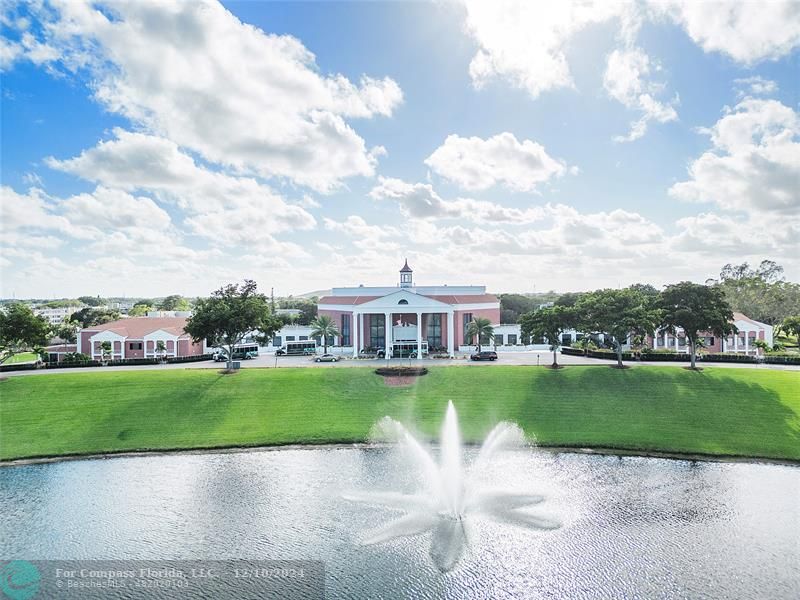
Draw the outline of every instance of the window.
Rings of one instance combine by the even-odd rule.
[[[515,334],[508,334],[507,339],[507,344],[510,345],[516,345],[517,343],[517,335]]]
[[[141,342],[132,342],[130,343],[129,344],[129,350],[142,350],[143,348],[143,343]]]
[[[404,299],[400,299],[402,300],[399,300],[398,305],[408,305],[408,300]]]
[[[496,346],[501,345],[503,345],[503,335],[501,334],[495,334],[494,338],[494,342]]]
[[[351,314],[342,314],[341,317],[340,346],[351,346]]]
[[[561,339],[561,344],[565,346],[569,346],[572,342],[572,335],[567,333],[568,334],[562,334]]]
[[[369,319],[370,341],[370,347],[375,348],[385,348],[385,315],[370,315]]]
[[[658,335],[657,340],[657,346],[660,347],[664,347],[665,343],[664,342],[664,338],[662,335]]]
[[[442,345],[442,341],[441,314],[430,314],[428,316],[426,328],[427,328],[426,337],[429,347],[434,348]]]
[[[272,340],[272,346],[274,347],[278,347],[282,346],[282,337],[280,336],[274,336]]]
[[[286,339],[286,341],[295,341],[295,336],[288,336],[287,334]]]
[[[301,335],[300,337],[299,335],[299,340],[302,341],[310,339],[308,337],[308,336]]]
[[[472,338],[468,336],[467,331],[469,324],[472,320],[472,313],[463,313],[463,339],[465,344],[472,344]]]

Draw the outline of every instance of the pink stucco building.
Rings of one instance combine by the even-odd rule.
[[[497,297],[486,293],[485,286],[419,286],[414,283],[412,270],[406,262],[401,271],[398,285],[390,287],[350,287],[334,288],[330,294],[319,299],[317,314],[331,316],[341,334],[337,345],[352,347],[354,357],[362,348],[390,349],[390,354],[395,355],[412,347],[419,359],[429,351],[445,351],[452,356],[457,347],[472,343],[465,336],[466,326],[473,318],[486,317],[495,325],[500,322],[500,304]]]
[[[77,351],[88,355],[96,361],[102,358],[102,343],[106,341],[111,342],[111,360],[136,358],[177,357],[203,355],[204,343],[194,343],[184,329],[187,319],[182,317],[132,317],[83,329],[78,334]],[[164,352],[158,352],[159,342],[163,342]]]

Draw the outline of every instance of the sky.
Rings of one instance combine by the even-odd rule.
[[[531,1],[375,2],[100,2],[40,1],[0,4],[0,183],[0,297],[30,297],[206,295],[225,283],[255,278],[262,290],[286,295],[351,285],[394,285],[406,257],[419,285],[486,285],[491,292],[575,291],[645,282],[658,286],[682,280],[706,281],[728,263],[778,261],[789,280],[800,281],[800,2],[535,2]]]

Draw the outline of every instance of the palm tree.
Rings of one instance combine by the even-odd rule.
[[[470,321],[467,327],[466,335],[470,340],[474,337],[477,337],[478,351],[481,352],[481,342],[484,337],[490,340],[494,338],[493,326],[488,318],[478,317]]]
[[[311,332],[311,337],[323,337],[324,353],[327,353],[327,343],[329,338],[339,335],[339,332],[333,320],[328,315],[323,315],[315,318],[311,323],[313,329]]]
[[[156,344],[156,352],[158,353],[159,357],[162,361],[164,360],[164,356],[166,352],[166,346],[164,341],[162,340],[158,340]]]

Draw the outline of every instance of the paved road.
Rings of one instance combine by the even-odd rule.
[[[410,359],[394,359],[388,362],[392,364],[416,365],[420,362],[426,366],[518,365],[540,366],[552,364],[552,353],[543,351],[501,353],[498,362],[470,361],[466,355],[453,360],[428,359],[421,361]],[[276,362],[275,355],[262,355],[255,359],[240,362],[243,368],[305,367],[328,368],[359,367],[375,367],[386,364],[387,360],[345,358],[335,363],[315,363],[311,357],[298,356],[278,357]],[[193,369],[221,369],[225,364],[208,361],[160,365],[133,365],[109,367],[95,367],[76,369],[43,369],[31,371],[12,371],[0,373],[0,377],[31,376],[46,374],[73,373],[85,373],[136,370]],[[800,365],[776,365],[741,363],[712,363],[704,364],[700,361],[697,365],[718,368],[744,368],[800,371]],[[614,361],[558,354],[558,364],[571,365],[611,365]],[[686,362],[635,362],[624,363],[634,367],[643,365],[663,367],[688,366]]]

